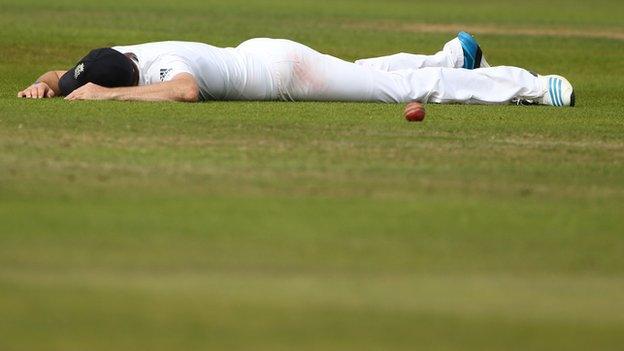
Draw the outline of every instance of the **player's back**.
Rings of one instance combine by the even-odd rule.
[[[144,85],[167,81],[179,73],[191,73],[198,82],[203,100],[235,99],[239,97],[246,81],[247,71],[243,57],[233,48],[220,48],[207,44],[195,42],[173,41],[165,41],[126,46],[115,46],[114,49],[123,53],[134,53],[138,60],[137,64],[140,72],[139,84]]]

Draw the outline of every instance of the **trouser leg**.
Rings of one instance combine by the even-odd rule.
[[[509,103],[513,98],[534,99],[543,96],[545,89],[536,77],[526,70],[516,67],[500,66],[496,67],[472,70],[445,68],[426,68],[415,70],[405,70],[390,72],[372,71],[373,81],[373,99],[378,101],[393,102],[400,102],[415,101],[441,103],[492,104],[500,104]]]
[[[271,40],[258,47],[271,59],[271,69],[275,74],[278,90],[277,97],[284,100],[301,101],[330,101],[405,102],[414,101],[444,103],[465,103],[496,104],[509,103],[513,98],[534,99],[541,97],[545,91],[536,77],[524,69],[504,66],[471,70],[451,68],[440,68],[426,67],[419,69],[403,69],[389,72],[349,62],[321,53],[301,44],[285,40]]]
[[[356,64],[384,71],[393,71],[407,69],[418,69],[428,67],[460,68],[464,65],[463,58],[463,52],[460,41],[456,38],[446,43],[441,51],[433,55],[426,55],[407,53],[400,53],[392,55],[373,58],[360,59],[355,61]]]

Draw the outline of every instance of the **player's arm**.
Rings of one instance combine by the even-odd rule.
[[[188,73],[179,73],[170,80],[165,82],[141,86],[110,88],[103,87],[92,83],[89,83],[75,90],[64,98],[67,100],[120,100],[143,101],[166,101],[197,102],[199,99],[199,87],[194,77]]]
[[[66,71],[49,71],[40,77],[31,85],[22,91],[18,92],[17,96],[23,98],[51,98],[60,95],[59,82],[60,78],[64,75]]]

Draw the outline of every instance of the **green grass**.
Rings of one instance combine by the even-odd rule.
[[[0,3],[0,351],[53,350],[415,350],[619,350],[624,342],[624,152],[623,64],[624,2],[612,1],[496,2],[414,1],[186,1],[174,4],[164,1],[57,1],[51,3],[29,0]],[[491,63],[517,65],[540,72],[565,74],[576,86],[580,105],[572,110],[543,107],[430,105],[424,123],[406,123],[400,105],[337,103],[215,102],[196,104],[35,101],[15,99],[16,93],[47,69],[68,67],[92,47],[170,39],[193,40],[228,46],[254,36],[288,37],[347,59],[411,50],[433,52],[463,26],[485,29],[478,37]],[[410,30],[414,23],[432,25],[429,31]],[[532,35],[513,34],[529,28]]]

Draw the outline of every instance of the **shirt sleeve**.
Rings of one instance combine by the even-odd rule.
[[[150,67],[148,71],[148,79],[150,84],[170,81],[172,78],[181,73],[188,73],[195,77],[195,75],[188,62],[184,58],[174,55],[164,55],[155,60],[155,61]]]

